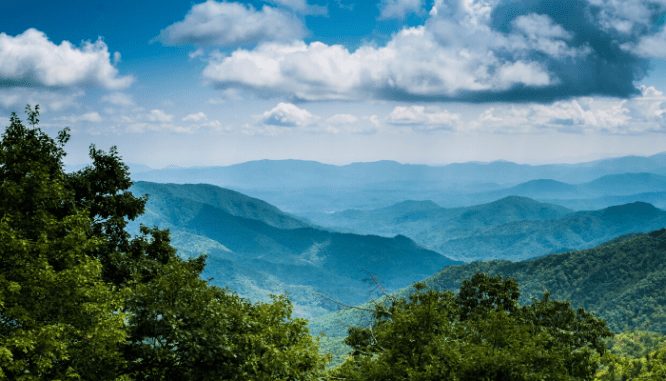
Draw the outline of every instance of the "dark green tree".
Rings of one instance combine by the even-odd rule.
[[[92,255],[104,241],[89,234],[90,222],[88,210],[82,208],[72,209],[66,214],[63,201],[72,198],[62,168],[63,146],[69,138],[66,130],[62,131],[55,141],[33,126],[37,123],[38,107],[33,111],[27,106],[28,118],[34,129],[27,129],[13,112],[0,144],[0,379],[22,380],[79,379],[117,379],[124,360],[117,349],[126,341],[122,308],[125,296],[101,279],[101,263]]]
[[[592,379],[605,353],[605,345],[601,338],[612,336],[604,321],[582,310],[573,311],[567,302],[550,301],[548,292],[542,299],[521,307],[517,301],[520,295],[517,282],[512,278],[491,277],[483,273],[477,273],[469,280],[464,280],[458,295],[452,293],[426,290],[424,284],[416,284],[416,291],[406,299],[392,299],[387,304],[377,303],[373,315],[373,324],[368,328],[351,328],[345,343],[352,347],[351,357],[338,369],[332,372],[333,377],[352,380],[557,380]]]
[[[69,138],[67,128],[59,133],[57,143],[37,128],[38,107],[33,111],[27,107],[32,130],[25,128],[14,114],[3,137],[0,167],[2,178],[0,216],[2,223],[0,294],[0,367],[7,378],[59,379],[80,377],[84,379],[191,380],[227,379],[240,380],[305,380],[315,378],[325,364],[303,320],[291,318],[291,305],[285,297],[278,297],[270,304],[253,304],[229,291],[210,286],[200,276],[205,264],[205,256],[183,261],[170,244],[169,231],[141,226],[141,236],[131,237],[125,230],[128,221],[144,213],[147,195],[138,199],[128,189],[132,184],[127,167],[112,146],[109,155],[91,145],[90,154],[94,164],[68,175],[62,168],[63,147]],[[74,327],[68,337],[56,332],[68,331],[70,325]],[[57,333],[45,335],[44,326]]]

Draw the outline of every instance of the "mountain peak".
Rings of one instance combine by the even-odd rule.
[[[621,216],[626,215],[638,215],[657,214],[660,210],[649,203],[641,202],[628,203],[630,204],[614,206],[607,208],[603,210],[604,214]]]

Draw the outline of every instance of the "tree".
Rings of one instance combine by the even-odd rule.
[[[148,195],[137,199],[128,189],[132,184],[127,167],[112,146],[109,155],[91,145],[90,152],[93,165],[67,175],[62,168],[63,147],[69,138],[68,129],[61,131],[56,142],[37,128],[38,105],[33,112],[28,105],[28,118],[34,129],[27,130],[14,114],[3,137],[0,164],[2,178],[0,216],[1,220],[0,329],[0,367],[8,379],[66,379],[206,380],[220,378],[238,380],[311,380],[322,370],[325,363],[302,319],[291,319],[291,305],[286,297],[276,297],[271,304],[253,304],[229,291],[210,286],[199,277],[205,265],[205,255],[184,261],[170,244],[169,231],[141,226],[141,236],[131,237],[125,230],[126,222],[143,214]]]
[[[124,330],[123,294],[101,280],[101,263],[90,256],[104,241],[88,234],[89,222],[88,211],[84,209],[73,209],[65,216],[63,200],[71,198],[71,191],[67,188],[61,160],[65,154],[62,148],[69,138],[65,129],[57,136],[57,143],[38,129],[27,129],[13,112],[8,126],[3,134],[0,148],[0,378],[16,380],[85,379],[115,379],[123,361],[118,350],[119,345],[125,342],[126,334]],[[33,112],[28,105],[28,120],[34,125],[38,122],[38,105]]]
[[[406,299],[393,299],[387,304],[377,303],[373,315],[373,324],[368,328],[351,327],[345,343],[352,347],[351,357],[331,374],[335,377],[352,380],[554,380],[592,379],[605,352],[605,345],[601,339],[612,335],[605,322],[582,310],[573,311],[566,302],[550,301],[547,291],[539,302],[533,299],[533,304],[520,307],[517,301],[520,294],[514,278],[491,277],[483,273],[477,273],[469,280],[464,280],[458,295],[426,289],[424,284],[416,283],[416,291]]]

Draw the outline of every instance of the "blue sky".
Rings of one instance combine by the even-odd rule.
[[[11,111],[22,117],[25,104],[40,104],[42,129],[52,135],[66,126],[72,129],[66,164],[88,163],[88,145],[107,150],[114,144],[125,161],[154,167],[226,165],[257,159],[303,159],[335,164],[388,159],[408,163],[444,164],[453,162],[507,160],[525,163],[572,162],[629,154],[648,155],[666,150],[666,0],[529,0],[525,1],[471,0],[358,0],[184,1],[65,1],[3,0],[0,4],[0,124],[7,126]]]

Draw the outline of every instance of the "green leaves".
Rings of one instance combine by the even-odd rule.
[[[559,380],[590,379],[597,370],[600,357],[605,351],[601,338],[612,335],[603,321],[583,311],[573,312],[568,303],[548,301],[548,295],[531,305],[520,307],[517,302],[520,294],[515,279],[489,276],[478,272],[469,280],[465,280],[458,295],[447,292],[428,290],[417,284],[416,291],[406,299],[397,299],[387,308],[378,307],[374,314],[373,325],[369,328],[351,327],[345,343],[352,347],[351,357],[339,368],[333,371],[333,376],[354,380],[439,380],[446,379],[469,380]]]
[[[89,255],[104,241],[98,237],[88,237],[89,219],[85,210],[60,218],[61,201],[70,195],[65,188],[60,159],[64,154],[49,137],[37,130],[27,130],[13,114],[12,125],[5,131],[0,148],[0,173],[2,177],[0,188],[0,326],[0,367],[3,379],[30,380],[71,379],[115,379],[122,361],[117,346],[125,341],[124,314],[120,312],[123,300],[112,287],[101,280],[101,264]],[[33,124],[37,124],[38,106],[28,117]]]
[[[59,132],[57,142],[36,128],[39,106],[33,111],[29,106],[25,108],[33,129],[26,129],[14,113],[0,143],[0,338],[0,380],[289,380],[315,380],[324,368],[325,362],[307,329],[305,320],[291,318],[292,306],[286,296],[276,296],[271,303],[252,303],[227,290],[211,287],[199,277],[205,265],[205,255],[184,262],[170,244],[170,231],[142,226],[140,236],[131,237],[124,229],[128,221],[143,213],[147,197],[137,198],[126,190],[132,185],[126,165],[122,163],[114,146],[108,154],[91,146],[89,151],[94,164],[70,175],[62,170],[63,145],[70,139],[67,129]]]

